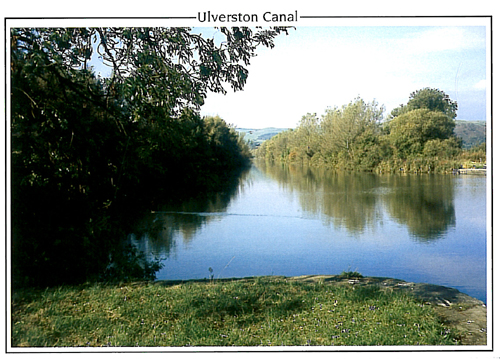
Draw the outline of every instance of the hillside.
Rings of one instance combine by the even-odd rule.
[[[472,121],[456,120],[455,134],[463,140],[463,148],[469,148],[482,143],[486,141],[486,121]]]
[[[254,147],[258,146],[264,141],[269,139],[283,131],[289,130],[286,128],[280,128],[268,127],[270,128],[259,129],[239,128],[235,129],[240,133],[244,133],[245,135],[244,139],[249,140]]]

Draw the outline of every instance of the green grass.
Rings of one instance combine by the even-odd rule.
[[[431,307],[424,305],[401,293],[381,291],[377,286],[335,285],[329,282],[309,283],[291,281],[284,278],[263,277],[254,279],[227,281],[186,282],[181,284],[147,283],[120,285],[92,285],[81,287],[64,287],[39,291],[27,291],[15,293],[12,299],[12,347],[46,347],[111,346],[115,347],[182,346],[294,346],[413,345],[457,345],[454,333],[440,323]]]

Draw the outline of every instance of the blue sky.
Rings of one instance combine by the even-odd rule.
[[[426,87],[437,88],[445,92],[458,103],[458,120],[487,120],[487,91],[489,87],[489,27],[478,25],[430,26],[426,25],[406,26],[392,26],[390,21],[381,19],[370,26],[338,26],[298,27],[287,35],[279,35],[274,49],[260,49],[249,68],[249,77],[244,91],[235,93],[229,88],[227,95],[210,94],[202,110],[202,115],[217,115],[238,127],[262,128],[267,127],[295,127],[303,115],[316,112],[320,117],[328,107],[343,106],[358,96],[367,101],[375,100],[386,108],[386,115],[400,104],[405,104],[413,91]]]
[[[201,115],[218,115],[229,123],[241,128],[295,127],[303,116],[310,112],[321,116],[328,107],[340,107],[358,97],[370,102],[374,100],[386,108],[386,115],[394,108],[407,102],[411,93],[424,87],[438,88],[458,102],[458,120],[489,120],[491,79],[490,66],[491,59],[489,17],[375,17],[352,17],[307,20],[302,18],[296,23],[287,24],[251,23],[265,27],[272,25],[296,25],[296,30],[290,30],[289,35],[281,34],[275,41],[275,49],[259,48],[249,67],[249,77],[244,90],[235,93],[228,87],[228,94],[209,94],[201,111]],[[160,19],[154,20],[145,18],[136,20],[81,20],[55,21],[60,26],[90,26],[200,26],[199,22],[192,20],[181,21]],[[206,11],[202,6],[188,11],[171,12],[177,15],[196,15],[196,11]],[[29,20],[30,26],[48,26],[46,20]],[[216,31],[213,27],[204,29],[196,27],[196,31],[203,31],[212,37]],[[210,26],[240,26],[245,24],[223,23],[211,23]],[[317,10],[308,13],[299,9],[300,14],[323,14]]]

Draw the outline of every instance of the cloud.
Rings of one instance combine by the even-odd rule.
[[[473,87],[475,90],[485,90],[487,86],[487,81],[485,80],[480,80],[480,81],[476,83]]]
[[[399,27],[335,27],[299,28],[288,36],[278,37],[275,49],[261,49],[249,67],[250,75],[244,91],[235,93],[230,90],[226,96],[210,94],[202,110],[203,114],[218,114],[227,121],[242,127],[262,128],[267,126],[284,127],[295,127],[302,116],[309,112],[322,115],[327,107],[342,106],[358,96],[367,101],[376,100],[390,112],[394,107],[406,102],[411,92],[424,87],[436,87],[448,92],[456,87],[457,69],[468,74],[472,85],[484,77],[484,72],[476,76],[478,53],[485,53],[476,49],[485,48],[485,30],[479,27],[452,27],[405,26]],[[467,106],[462,106],[460,112],[464,111]],[[485,83],[478,82],[484,87]]]
[[[404,42],[403,46],[408,51],[412,53],[424,53],[446,51],[452,50],[455,51],[466,50],[480,48],[484,48],[485,42],[484,33],[481,34],[481,28],[469,27],[439,27],[435,28],[432,28],[421,31],[402,40]]]

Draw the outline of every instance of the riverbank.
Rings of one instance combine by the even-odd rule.
[[[342,346],[361,345],[368,346],[391,345],[486,345],[486,308],[482,302],[449,288],[424,284],[410,283],[394,279],[336,275],[338,276],[258,277],[238,279],[146,282],[117,285],[94,285],[48,289],[44,291],[29,291],[14,293],[12,301],[12,347],[112,347],[245,346]]]
[[[404,292],[409,294],[419,301],[431,306],[440,319],[443,324],[461,333],[460,343],[464,345],[487,345],[487,309],[485,304],[479,300],[463,293],[453,288],[431,284],[408,282],[392,278],[372,277],[366,277],[349,280],[345,279],[339,282],[336,276],[302,276],[290,278],[299,281],[331,281],[341,284],[346,281],[354,286],[376,285],[387,290]]]

